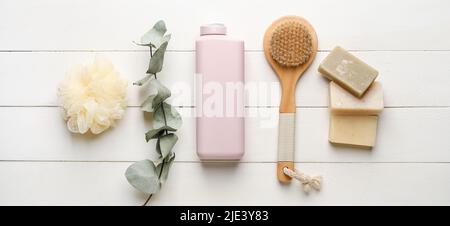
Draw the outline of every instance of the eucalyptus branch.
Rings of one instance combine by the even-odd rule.
[[[178,139],[177,135],[174,132],[178,130],[182,123],[181,117],[177,110],[165,101],[171,94],[169,89],[161,84],[157,78],[157,73],[162,70],[165,52],[171,36],[165,34],[167,30],[163,21],[159,21],[154,25],[152,29],[142,36],[140,43],[135,43],[142,46],[148,46],[150,49],[150,61],[146,77],[134,83],[136,85],[141,86],[146,83],[150,83],[151,87],[155,88],[157,93],[148,96],[141,106],[142,110],[153,114],[153,128],[148,131],[145,136],[147,142],[153,139],[157,139],[156,146],[156,152],[160,155],[159,159],[153,160],[145,160],[139,161],[131,165],[127,170],[125,174],[128,181],[131,185],[140,191],[149,194],[143,206],[147,205],[154,194],[158,192],[167,179],[170,168],[174,160],[175,156],[172,150]],[[153,48],[157,49],[153,53]],[[151,78],[153,74],[154,79]]]
[[[163,115],[164,119],[164,123],[166,127],[167,126],[167,122],[165,114],[165,111],[163,107],[163,101],[160,105],[160,107],[162,110]],[[165,165],[165,159],[163,159],[161,167],[161,170],[158,176],[159,181],[161,178],[162,173]],[[150,200],[152,198],[153,194],[150,194],[142,206],[146,206]],[[150,46],[150,56],[152,59],[153,55],[153,50],[151,44]],[[152,74],[154,75],[155,79],[157,79],[157,77],[156,73]],[[164,130],[166,135],[168,134],[168,131],[166,130]]]
[[[150,194],[142,206],[146,206],[148,202],[149,202],[153,195],[154,194]],[[150,52],[150,56],[152,59],[153,55],[153,50],[151,44],[149,47]],[[157,79],[156,74],[155,72],[154,76],[156,80]],[[160,175],[159,174],[158,179],[160,179]]]

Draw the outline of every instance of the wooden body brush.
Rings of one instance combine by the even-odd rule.
[[[282,93],[281,97],[279,121],[278,156],[277,176],[280,182],[288,182],[292,179],[284,173],[284,168],[294,170],[295,134],[295,114],[296,110],[295,93],[297,82],[313,61],[317,51],[318,45],[317,36],[314,29],[305,19],[295,16],[286,16],[275,21],[267,30],[264,37],[264,52],[267,60],[278,76],[281,84]]]

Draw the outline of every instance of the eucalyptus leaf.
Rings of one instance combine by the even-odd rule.
[[[155,43],[155,47],[159,48],[163,43],[167,42],[167,43],[169,42],[171,38],[171,34],[167,34],[169,35],[166,35],[160,39],[159,43],[157,43],[159,42]]]
[[[177,135],[173,133],[165,135],[164,135],[159,138],[157,146],[158,151],[161,155],[162,158],[166,158],[171,152],[178,139]]]
[[[152,88],[156,89],[156,94],[153,94],[147,97],[146,99],[143,103],[141,107],[142,110],[146,112],[153,112],[159,107],[161,103],[169,97],[170,97],[171,93],[169,89],[160,83],[157,79],[154,79],[150,81],[150,86],[151,84]]]
[[[159,180],[160,183],[163,184],[167,181],[168,175],[168,173],[172,165],[175,158],[175,153],[172,153],[172,154],[163,159],[164,164],[160,163],[162,164],[157,165],[157,171],[159,174],[160,175]]]
[[[161,45],[155,52],[150,60],[149,67],[147,71],[147,73],[151,74],[155,74],[160,72],[162,70],[162,66],[163,66],[165,52],[167,48],[168,42],[165,42],[161,44]]]
[[[162,106],[158,107],[154,113],[153,116],[153,120],[154,118],[153,124],[156,128],[161,127],[165,125],[169,126],[177,130],[181,127],[182,121],[182,119],[180,115],[176,109],[168,103],[162,102]]]
[[[145,77],[133,83],[133,85],[143,86],[142,85],[144,84],[150,79],[151,75],[146,75]]]
[[[166,41],[168,42],[170,39],[170,35],[163,35],[167,32],[166,26],[164,21],[160,20],[147,32],[141,37],[140,43],[135,43],[142,46],[151,46],[157,48],[163,43]]]
[[[147,142],[151,140],[152,139],[156,139],[161,136],[164,131],[164,130],[171,131],[176,131],[176,129],[169,126],[165,126],[164,124],[164,126],[149,130],[145,135],[145,137]]]
[[[138,190],[144,193],[153,194],[159,191],[160,187],[159,172],[162,170],[158,170],[152,161],[148,160],[142,160],[135,163],[128,167],[126,171],[125,175],[129,183]]]
[[[158,158],[153,160],[154,165],[157,166],[162,163],[164,159],[161,157]]]

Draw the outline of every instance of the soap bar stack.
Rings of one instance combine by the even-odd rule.
[[[329,85],[330,99],[330,110],[331,114],[330,118],[329,141],[334,144],[345,145],[366,148],[371,148],[376,144],[376,139],[378,116],[382,111],[384,107],[383,100],[383,92],[382,85],[378,82],[374,81],[379,74],[376,70],[340,47],[336,47],[331,52],[323,61],[319,67],[319,72],[331,81]]]

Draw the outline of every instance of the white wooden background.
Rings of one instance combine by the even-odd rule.
[[[174,89],[173,103],[179,107],[185,119],[176,148],[177,156],[166,185],[150,202],[154,205],[386,205],[450,205],[450,0],[365,1],[355,0],[280,0],[274,1],[244,0],[196,0],[114,0],[0,0],[0,205],[140,205],[146,197],[133,189],[126,181],[123,171],[134,161],[150,157],[155,145],[145,143],[143,134],[150,126],[137,106],[146,94],[130,84],[144,75],[148,58],[146,49],[134,46],[131,40],[136,40],[159,19],[165,19],[173,38],[169,46],[164,69],[159,78]],[[200,163],[195,153],[195,119],[191,115],[193,107],[192,93],[176,92],[179,87],[192,87],[194,71],[194,42],[201,24],[213,22],[226,23],[230,35],[243,38],[246,46],[246,83],[277,88],[275,76],[265,61],[262,51],[262,38],[266,28],[274,19],[287,14],[301,15],[310,21],[318,33],[320,51],[313,65],[300,81],[297,94],[297,167],[306,172],[322,174],[325,179],[321,193],[304,194],[297,182],[285,187],[277,182],[275,173],[277,137],[277,108],[279,96],[250,98],[246,102],[249,115],[246,121],[246,155],[239,163]],[[327,81],[318,74],[316,67],[335,45],[341,45],[379,70],[379,80],[384,86],[386,108],[380,119],[376,146],[372,151],[333,147],[328,142]],[[91,61],[99,53],[111,59],[123,76],[129,80],[129,107],[124,118],[117,127],[97,137],[71,135],[66,128],[57,105],[56,87],[71,66]],[[248,93],[256,93],[257,88],[251,88]]]

